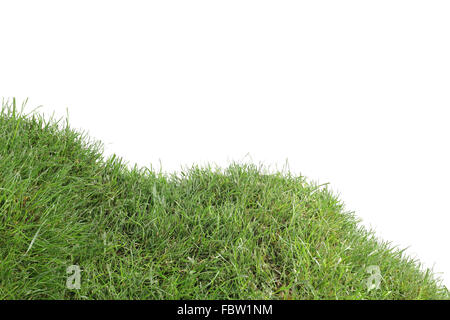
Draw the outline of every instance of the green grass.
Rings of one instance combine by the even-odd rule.
[[[130,167],[122,159],[115,156],[105,159],[101,144],[70,128],[68,123],[45,118],[36,112],[26,115],[13,100],[3,102],[0,118],[0,298],[5,299],[449,299],[448,291],[429,270],[423,270],[419,262],[404,255],[403,251],[375,237],[374,233],[363,228],[353,214],[345,211],[343,204],[326,186],[319,186],[289,172],[270,174],[261,166],[235,163],[224,169],[212,167],[193,167],[180,173],[167,174],[146,168]],[[66,268],[77,264],[81,269],[81,290],[66,288]],[[368,290],[366,266],[379,265],[382,277],[379,289]]]

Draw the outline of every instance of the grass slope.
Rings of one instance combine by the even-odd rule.
[[[303,299],[435,299],[448,298],[448,292],[429,270],[422,271],[418,262],[403,256],[402,251],[376,239],[373,234],[360,226],[355,216],[343,210],[343,204],[325,188],[317,186],[289,173],[268,174],[254,165],[233,164],[224,170],[194,167],[179,174],[165,174],[145,168],[130,168],[118,157],[103,158],[101,144],[57,121],[44,119],[40,114],[23,115],[12,101],[3,103],[0,119],[0,299]],[[81,289],[75,290],[66,288],[66,267],[77,264],[81,269]],[[382,278],[379,290],[368,290],[366,266],[379,265]]]

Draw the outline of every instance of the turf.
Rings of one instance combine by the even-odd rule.
[[[226,168],[196,166],[171,174],[146,168],[131,167],[119,156],[104,157],[102,144],[71,128],[68,121],[48,119],[36,112],[25,113],[13,100],[3,101],[0,119],[0,299],[449,299],[448,291],[430,270],[423,269],[418,261],[405,256],[404,251],[376,237],[374,232],[363,228],[355,215],[346,211],[342,202],[325,186],[320,186],[287,172],[270,173],[262,166],[235,163]],[[67,268],[72,265],[81,267],[81,286],[79,290],[66,287]],[[380,270],[379,288],[369,289],[367,282],[370,276],[367,266],[378,266]]]

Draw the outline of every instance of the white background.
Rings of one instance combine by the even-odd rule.
[[[179,170],[181,165],[212,162],[225,167],[231,160],[252,161],[282,168],[288,158],[291,170],[323,183],[328,181],[350,209],[363,219],[364,224],[375,228],[379,236],[401,247],[409,246],[408,252],[442,274],[446,284],[450,286],[449,181],[450,33],[450,1],[362,1],[244,1],[98,1],[2,1],[0,5],[0,94],[5,97],[30,98],[28,109],[43,104],[41,111],[64,116],[68,107],[72,125],[88,131],[93,137],[104,140],[107,154],[116,153],[131,163],[158,168],[160,160],[164,171]]]

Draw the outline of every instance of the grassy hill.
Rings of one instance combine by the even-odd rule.
[[[345,211],[342,203],[324,186],[318,186],[288,172],[271,174],[254,165],[234,164],[225,169],[194,167],[177,174],[167,174],[144,168],[130,168],[119,157],[104,158],[101,144],[70,128],[67,122],[47,120],[37,113],[26,115],[11,101],[3,103],[0,119],[0,298],[5,299],[448,299],[448,292],[429,270],[422,270],[419,263],[403,255],[403,251],[375,238],[374,233],[363,228],[353,214]],[[73,264],[81,268],[81,286],[79,290],[66,288],[67,268]],[[380,273],[379,289],[368,290],[367,281],[377,276],[367,273],[367,266],[378,266]]]

